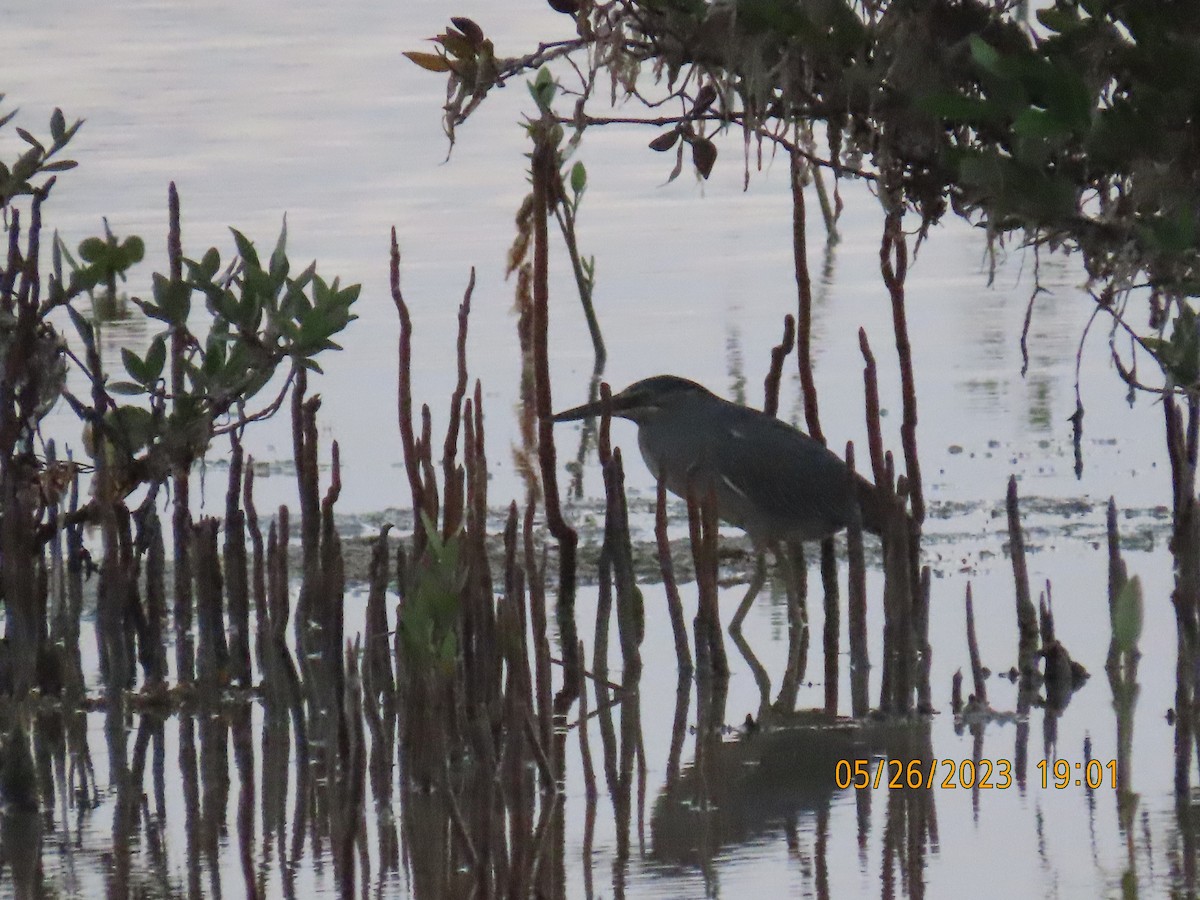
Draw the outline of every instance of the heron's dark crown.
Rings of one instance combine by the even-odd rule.
[[[690,380],[671,375],[656,375],[633,383],[613,397],[614,412],[627,413],[641,411],[651,412],[670,404],[674,400],[687,396],[715,396],[703,386]]]
[[[662,412],[688,400],[708,400],[718,404],[723,402],[701,385],[686,379],[668,375],[658,375],[638,381],[612,396],[612,414],[628,419],[642,425],[656,419]],[[555,422],[573,421],[601,414],[602,402],[597,400],[592,402],[557,413],[551,418]]]

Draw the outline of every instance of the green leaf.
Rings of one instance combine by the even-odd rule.
[[[315,260],[293,280],[291,287],[302,291],[312,281],[315,276],[317,264]]]
[[[1013,132],[1020,136],[1033,139],[1049,139],[1063,137],[1069,135],[1069,130],[1061,120],[1046,111],[1031,107],[1022,111],[1016,118],[1012,125]]]
[[[1036,16],[1039,22],[1049,30],[1061,34],[1074,30],[1080,26],[1081,22],[1076,10],[1056,7],[1036,10]]]
[[[84,119],[77,119],[66,131],[61,142],[61,145],[66,145],[72,139],[79,129],[84,123]]]
[[[244,330],[253,332],[257,331],[262,319],[262,305],[257,296],[250,292],[246,292],[239,303],[237,303],[233,314],[229,318]]]
[[[50,129],[52,137],[56,145],[62,145],[65,132],[65,118],[60,108],[55,108],[50,119]]]
[[[145,389],[141,384],[125,381],[107,382],[106,389],[110,394],[127,395],[139,395],[144,393]]]
[[[45,147],[33,135],[23,128],[17,126],[16,130],[19,136],[28,143],[41,154],[45,154]]]
[[[145,376],[144,383],[152,384],[158,380],[164,368],[166,357],[165,339],[163,335],[158,335],[153,340],[145,358]]]
[[[29,192],[27,182],[37,171],[41,164],[43,153],[36,146],[23,153],[13,166],[10,179],[21,184],[24,192]]]
[[[175,282],[158,273],[153,274],[153,290],[155,299],[167,322],[176,327],[185,327],[190,311],[190,300],[192,287],[184,282]]]
[[[1019,214],[1044,221],[1053,221],[1071,218],[1075,215],[1079,189],[1069,179],[1014,160],[995,151],[963,153],[958,159],[959,177],[963,184],[977,192],[994,205],[998,216]]]
[[[68,294],[77,295],[93,288],[101,281],[103,273],[96,267],[90,266],[72,272],[68,286]]]
[[[548,68],[542,66],[533,82],[529,83],[529,89],[532,97],[541,111],[548,112],[553,101],[557,86]]]
[[[570,175],[570,182],[571,190],[577,197],[582,194],[586,187],[587,181],[587,174],[585,166],[582,162],[577,161],[572,167]]]
[[[128,348],[122,347],[121,352],[122,361],[125,369],[135,381],[143,384],[147,381],[146,372],[146,364],[139,356]]]
[[[286,253],[287,231],[287,223],[285,214],[281,230],[269,262],[269,270],[272,279],[281,281],[286,277],[289,265]]]
[[[135,296],[130,298],[133,303],[147,316],[156,320],[166,322],[170,322],[166,315],[158,305],[150,301],[143,300]]]
[[[300,343],[303,348],[307,348],[329,335],[332,331],[329,322],[329,318],[325,307],[317,307],[306,314],[300,324]]]
[[[969,38],[971,53],[972,57],[976,64],[989,73],[999,76],[1003,75],[1001,67],[1002,58],[997,51],[978,34],[972,34]]]
[[[157,430],[153,416],[148,409],[137,406],[121,406],[106,415],[105,420],[121,439],[130,453],[135,453],[152,442]]]
[[[107,242],[100,238],[96,237],[90,237],[80,243],[78,249],[78,254],[85,262],[94,263],[99,261],[107,255],[108,247]]]
[[[252,242],[248,239],[239,231],[231,228],[231,229],[239,255],[247,266],[261,271],[261,266]]]
[[[95,345],[94,327],[81,313],[72,306],[68,305],[67,310],[72,322],[88,350],[94,349]]]
[[[125,263],[120,269],[125,269],[132,265],[142,261],[145,253],[145,243],[139,236],[131,235],[122,242],[120,247]]]
[[[219,337],[210,334],[207,343],[206,353],[202,362],[201,370],[210,381],[217,377],[224,367],[225,357],[225,346]]]
[[[253,368],[247,374],[240,392],[240,396],[243,401],[248,401],[260,392],[269,382],[273,374],[273,369],[261,368]]]
[[[994,121],[1002,117],[1003,111],[999,104],[983,99],[965,96],[951,92],[941,92],[916,96],[914,103],[916,107],[938,118],[956,124]]]
[[[192,394],[203,395],[208,390],[208,379],[201,369],[189,360],[185,359],[182,366],[184,372],[188,380],[192,386]]]
[[[200,263],[202,273],[206,280],[210,280],[216,275],[220,267],[220,254],[216,247],[211,247],[205,254]]]
[[[1185,202],[1172,211],[1165,211],[1140,227],[1138,233],[1149,247],[1156,252],[1171,255],[1181,255],[1195,248],[1197,244],[1196,218],[1189,206]]]

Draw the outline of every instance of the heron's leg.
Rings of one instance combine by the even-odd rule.
[[[734,634],[740,634],[742,623],[757,596],[761,591],[765,583],[767,574],[767,565],[765,549],[756,547],[755,569],[747,592],[734,615],[729,627],[729,633]]]

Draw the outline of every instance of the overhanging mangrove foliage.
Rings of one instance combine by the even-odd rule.
[[[674,177],[689,157],[699,175],[706,178],[717,160],[713,134],[734,128],[744,135],[747,177],[771,142],[800,154],[808,177],[870,180],[887,210],[914,212],[922,236],[950,210],[986,227],[995,242],[1011,234],[1030,244],[1080,251],[1096,302],[1165,373],[1165,388],[1195,393],[1200,370],[1189,299],[1200,293],[1200,146],[1193,116],[1200,103],[1200,22],[1175,3],[1060,0],[1029,19],[1026,3],[932,0],[858,3],[842,0],[704,2],[700,0],[560,0],[551,6],[576,18],[577,37],[543,44],[524,56],[501,57],[478,24],[461,18],[435,39],[437,53],[409,53],[416,64],[449,75],[445,122],[450,137],[493,88],[546,64],[570,62],[553,68],[574,105],[560,110],[560,122],[580,131],[596,124],[639,124],[654,131],[650,149],[675,153]],[[1160,391],[1164,384],[1141,385],[1128,353],[1120,368],[1129,382]],[[644,113],[613,115],[613,105],[633,100]]]

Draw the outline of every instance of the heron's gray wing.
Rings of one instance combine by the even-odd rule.
[[[811,529],[819,522],[826,533],[848,525],[853,515],[848,472],[844,462],[820,443],[787,424],[757,411],[744,409],[742,415],[731,417],[729,422],[711,434],[709,449],[717,469],[728,488],[744,496],[753,507],[773,522],[772,531],[792,528]]]

